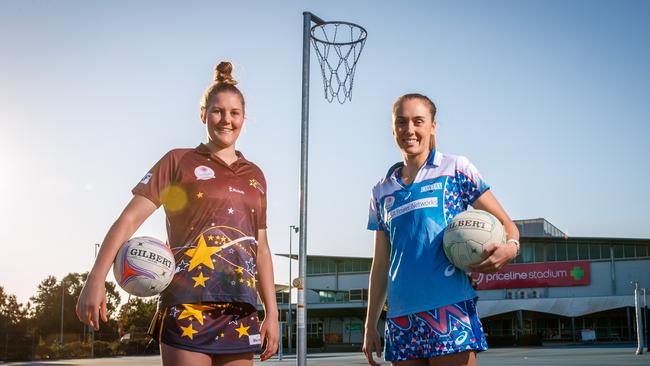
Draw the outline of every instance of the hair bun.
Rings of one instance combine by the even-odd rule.
[[[225,61],[221,61],[215,68],[214,78],[214,82],[218,84],[224,84],[235,85],[238,83],[232,78],[232,74],[233,66],[231,62]]]

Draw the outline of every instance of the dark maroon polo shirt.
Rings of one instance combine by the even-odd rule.
[[[158,207],[161,205],[165,208],[168,240],[176,259],[176,272],[171,284],[161,295],[161,303],[165,306],[187,303],[212,302],[242,302],[255,305],[257,301],[256,285],[257,281],[256,259],[258,230],[266,228],[266,181],[259,167],[245,159],[241,153],[237,152],[238,159],[229,166],[220,159],[211,157],[207,146],[202,144],[193,149],[186,148],[171,150],[151,169],[132,191],[134,195],[144,196]]]

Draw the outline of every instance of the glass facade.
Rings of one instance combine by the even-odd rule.
[[[645,243],[640,241],[624,240],[607,240],[582,238],[572,239],[541,239],[529,238],[523,237],[521,241],[520,255],[512,263],[536,263],[545,262],[583,260],[609,260],[613,251],[614,259],[638,259],[650,257],[650,242]]]
[[[316,259],[310,259],[307,263],[307,275],[329,275],[338,273],[342,274],[359,273],[369,273],[372,261],[369,259],[359,259],[337,260],[331,259],[320,258]]]

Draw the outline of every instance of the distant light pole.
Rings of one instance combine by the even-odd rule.
[[[636,281],[632,283],[634,286],[634,301],[636,322],[637,336],[637,348],[635,354],[640,356],[643,352],[644,338],[642,321],[641,316],[641,308],[639,298],[641,296],[640,292],[639,283],[640,282]]]
[[[64,324],[63,326],[64,318],[64,305],[65,285],[65,281],[66,280],[62,279],[61,284],[61,297],[62,295],[61,303],[61,316],[60,337],[60,345],[63,346],[63,330]]]
[[[650,352],[650,329],[648,329],[648,314],[648,302],[648,298],[646,297],[647,293],[646,291],[650,289],[644,287],[643,290],[643,328],[645,328],[645,347],[647,352]]]
[[[291,299],[292,281],[292,261],[291,263],[292,257],[292,232],[299,233],[299,227],[294,225],[290,225],[289,228],[289,288],[288,286],[289,291],[288,310],[287,314],[288,334],[288,353],[292,352],[292,311],[291,307],[292,303]]]
[[[95,338],[94,327],[88,327],[90,328],[91,338],[91,353],[90,357],[93,358],[94,358],[94,342]],[[99,243],[95,243],[94,246],[94,257],[96,260],[98,252],[98,251],[100,248],[101,244]]]

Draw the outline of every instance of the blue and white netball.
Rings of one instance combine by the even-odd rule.
[[[147,297],[156,295],[162,292],[171,282],[174,274],[175,262],[174,257],[169,247],[161,241],[155,238],[143,236],[131,238],[120,248],[114,262],[113,271],[115,278],[122,289],[130,294],[141,297]]]
[[[448,258],[454,265],[467,273],[469,265],[480,263],[485,258],[484,251],[484,246],[490,243],[505,243],[506,237],[504,228],[500,221],[494,216],[488,212],[480,210],[469,210],[461,213],[454,217],[445,230],[443,240],[443,245],[444,251]]]

